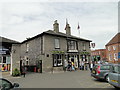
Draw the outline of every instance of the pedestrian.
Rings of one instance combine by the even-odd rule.
[[[68,70],[71,71],[72,69],[72,65],[71,61],[68,61]]]
[[[81,64],[82,66],[82,70],[84,70],[84,64],[83,60]]]
[[[87,70],[87,62],[85,62],[85,70]]]
[[[67,71],[68,65],[68,64],[67,60],[64,60],[64,71]]]
[[[74,62],[72,62],[72,70],[75,71]]]
[[[92,73],[93,66],[93,62],[91,60],[90,65],[90,70]]]
[[[22,68],[22,73],[25,78],[26,72],[25,66],[24,65]]]

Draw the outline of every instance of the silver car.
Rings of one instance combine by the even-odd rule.
[[[17,83],[12,84],[11,82],[6,79],[2,78],[0,78],[0,90],[14,90],[14,89],[19,87],[19,84]]]
[[[114,64],[111,68],[109,73],[108,76],[109,78],[108,82],[116,88],[120,88],[120,64]]]

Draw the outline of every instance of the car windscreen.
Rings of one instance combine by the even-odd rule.
[[[100,70],[110,70],[110,66],[108,65],[104,65],[100,67]]]

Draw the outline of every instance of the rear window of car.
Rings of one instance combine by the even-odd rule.
[[[110,70],[110,66],[106,65],[102,66],[101,65],[100,70]]]
[[[120,73],[120,66],[114,66],[113,68],[113,72],[116,73]]]

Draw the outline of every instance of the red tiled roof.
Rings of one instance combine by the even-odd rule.
[[[106,45],[106,46],[109,45],[113,44],[120,43],[120,33],[117,33]]]

